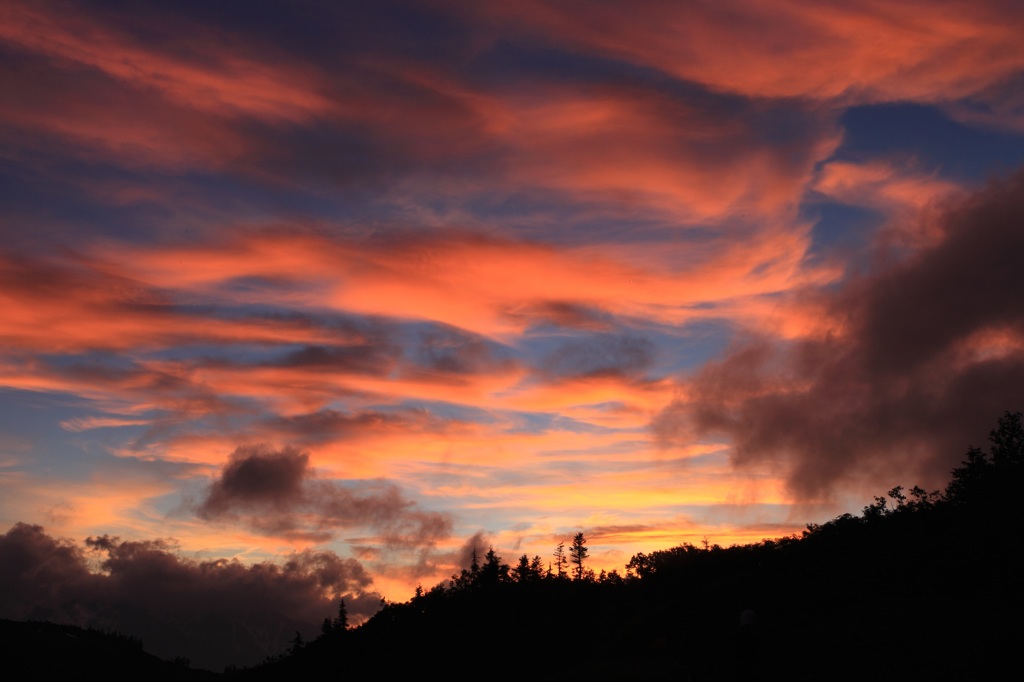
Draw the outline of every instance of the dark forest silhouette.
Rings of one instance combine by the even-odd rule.
[[[1001,679],[1017,668],[1022,630],[1017,617],[1024,603],[1018,568],[1024,517],[1018,498],[1024,482],[1024,431],[1021,414],[1006,412],[990,435],[988,451],[971,446],[943,492],[896,486],[857,514],[844,514],[822,524],[810,524],[802,535],[725,548],[707,542],[634,555],[624,570],[595,573],[587,567],[586,539],[582,531],[574,535],[568,553],[561,542],[549,558],[521,556],[510,566],[491,547],[481,559],[474,551],[470,566],[404,603],[384,603],[380,611],[358,628],[349,628],[345,601],[324,620],[320,636],[307,642],[297,632],[287,652],[251,669],[228,669],[227,676],[242,679],[300,679],[307,676],[442,676],[447,679],[611,679],[653,675],[685,680],[782,679],[794,680],[887,679],[909,676],[945,679]]]
[[[339,637],[333,632],[245,674],[262,680],[343,669],[355,674],[437,674],[456,679],[607,679],[648,674],[695,680],[750,679],[856,680],[910,675],[995,680],[1016,667],[1021,628],[1013,619],[1023,604],[1016,559],[1021,549],[1022,513],[1018,500],[1024,477],[1024,432],[1020,413],[1007,412],[991,433],[988,453],[972,446],[943,492],[896,486],[857,515],[844,514],[826,523],[809,525],[802,535],[725,548],[707,542],[633,556],[624,574],[587,571],[584,533],[577,533],[567,558],[563,543],[554,548],[553,569],[523,555],[512,568],[490,548],[480,565],[475,555],[470,567],[404,603],[389,603],[364,625]]]
[[[22,622],[0,619],[0,638],[5,666],[5,680],[46,680],[77,679],[92,673],[102,675],[104,679],[134,679],[156,682],[167,680],[210,680],[220,677],[209,671],[192,669],[188,660],[182,657],[172,661],[164,661],[144,651],[142,640],[115,632],[38,621]]]

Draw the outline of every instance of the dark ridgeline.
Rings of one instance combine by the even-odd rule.
[[[1024,432],[1020,413],[1006,413],[991,433],[988,453],[972,447],[943,492],[895,487],[856,516],[847,513],[823,524],[811,524],[801,536],[725,548],[707,542],[633,556],[624,575],[588,570],[584,533],[575,534],[568,556],[561,542],[550,560],[522,555],[512,568],[491,547],[480,564],[474,551],[471,567],[404,603],[388,603],[364,625],[349,629],[345,602],[340,601],[337,616],[325,618],[320,636],[306,643],[297,632],[288,652],[254,668],[226,671],[226,677],[247,680],[414,677],[453,680],[622,680],[644,676],[688,680],[1014,679],[1018,667],[1024,602],[1019,572],[1024,516],[1018,498],[1024,484]],[[31,679],[57,679],[70,671],[109,670],[148,679],[188,679],[197,672],[146,656],[137,642],[121,637],[83,646],[82,631],[69,627],[70,638],[52,635],[62,625],[6,623],[4,640],[9,660],[63,666]],[[25,645],[26,626],[48,629],[49,635]],[[55,661],[76,660],[75,667]]]
[[[1018,500],[1024,483],[1024,431],[1019,413],[1006,413],[991,434],[988,453],[972,447],[943,493],[895,487],[857,515],[845,514],[823,524],[811,524],[801,536],[725,548],[707,542],[633,556],[625,575],[587,572],[584,534],[576,534],[568,559],[562,544],[554,549],[554,570],[522,555],[512,569],[492,550],[478,563],[405,603],[390,603],[360,628],[329,633],[280,659],[238,674],[245,679],[283,679],[326,674],[392,677],[397,675],[438,676],[447,680],[520,680],[627,679],[645,676],[686,680],[849,680],[915,678],[999,680],[1018,667],[1024,590],[1018,570],[1024,517]]]
[[[0,619],[0,639],[3,658],[3,679],[12,681],[29,680],[69,680],[98,675],[103,679],[122,680],[143,680],[155,682],[216,679],[220,676],[208,671],[191,669],[188,659],[180,658],[174,661],[164,661],[144,651],[142,640],[113,632],[38,621],[20,622]]]

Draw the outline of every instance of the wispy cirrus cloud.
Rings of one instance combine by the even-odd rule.
[[[166,12],[162,16],[117,14],[81,7],[62,12],[56,11],[57,3],[13,3],[5,6],[0,37],[20,49],[97,70],[113,79],[143,90],[151,89],[167,99],[192,108],[289,121],[301,120],[328,107],[327,100],[316,93],[315,78],[297,66],[281,62],[282,53],[277,54],[276,66],[270,66],[265,45],[256,46],[197,22],[185,22]],[[171,37],[184,29],[189,32],[189,47],[184,49]],[[143,31],[158,39],[146,41],[141,36]]]
[[[328,547],[364,561],[389,597],[457,569],[464,540],[545,555],[575,527],[602,536],[594,555],[618,564],[658,542],[757,538],[858,503],[863,477],[943,472],[936,443],[973,434],[955,393],[999,414],[1022,343],[1011,314],[988,301],[993,283],[1017,290],[1002,263],[981,267],[979,249],[1014,254],[1009,223],[981,216],[1002,189],[957,204],[953,196],[1024,162],[1017,83],[1021,80],[1020,10],[1006,3],[740,2],[726,10],[710,4],[527,2],[507,6],[473,3],[259,3],[240,15],[216,3],[141,8],[129,13],[97,3],[7,2],[0,11],[0,188],[0,309],[0,402],[1,511],[9,521],[45,518],[60,533],[151,538],[169,528],[189,551],[259,562],[296,550]],[[972,210],[973,221],[1007,229],[955,227]],[[446,537],[430,519],[452,522]],[[939,275],[949,266],[974,278]]]
[[[910,164],[887,163],[878,160],[865,163],[834,161],[824,165],[818,177],[812,186],[815,191],[846,204],[892,211],[900,209],[919,211],[947,195],[958,192],[961,188],[955,183],[939,178],[935,172],[928,173],[903,167]]]
[[[1018,9],[995,3],[948,2],[938,7],[922,2],[902,3],[898,8],[871,0],[834,5],[814,5],[797,0],[769,5],[749,0],[727,10],[705,2],[683,6],[655,1],[642,3],[642,10],[624,13],[613,7],[585,7],[580,3],[565,3],[555,6],[534,2],[518,3],[513,7],[489,7],[476,10],[496,21],[513,21],[525,28],[542,31],[554,44],[568,41],[612,58],[622,58],[715,88],[757,97],[862,98],[868,100],[951,100],[975,94],[1018,73],[1024,64],[1013,34],[1022,19]]]

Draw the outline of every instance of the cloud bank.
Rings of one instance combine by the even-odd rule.
[[[284,650],[297,629],[307,636],[315,635],[323,618],[336,612],[338,599],[344,596],[350,616],[355,622],[371,615],[379,605],[380,595],[373,591],[371,578],[358,561],[327,551],[302,551],[283,558],[280,563],[263,562],[247,566],[230,559],[197,560],[179,556],[170,540],[125,541],[109,536],[91,537],[81,544],[52,537],[40,526],[18,523],[0,537],[0,576],[5,588],[0,593],[0,617],[19,620],[34,619],[113,629],[142,638],[148,651],[165,658],[185,656],[196,666],[218,670],[229,664],[250,665]]]
[[[929,231],[937,235],[937,243],[900,259],[899,254],[880,254],[875,272],[854,277],[834,292],[817,294],[830,322],[822,333],[790,342],[762,337],[741,343],[722,358],[702,368],[684,384],[685,398],[675,401],[654,420],[655,433],[664,441],[723,434],[734,444],[733,462],[741,467],[766,464],[786,471],[791,491],[804,500],[827,496],[844,481],[859,481],[878,487],[921,476],[929,485],[940,485],[965,451],[1003,410],[1021,409],[1024,358],[1024,172],[931,213]]]

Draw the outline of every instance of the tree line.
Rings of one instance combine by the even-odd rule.
[[[1000,617],[1024,609],[1024,593],[1016,568],[1024,547],[1024,515],[1017,500],[1024,483],[1024,429],[1020,412],[1006,412],[990,434],[988,451],[971,446],[942,491],[895,486],[855,514],[843,514],[821,524],[808,524],[801,535],[724,548],[708,541],[633,555],[623,576],[616,571],[594,575],[587,565],[587,539],[582,531],[556,546],[549,560],[523,555],[510,567],[491,546],[482,558],[473,553],[469,567],[403,603],[388,603],[362,626],[337,632],[332,619],[317,642],[253,675],[254,679],[279,679],[346,668],[353,674],[442,674],[450,679],[502,679],[563,680],[568,673],[599,679],[642,675],[697,680],[747,679],[844,680],[910,676],[943,679],[998,679],[1000,670],[1014,663],[1023,628]],[[743,628],[741,615],[756,613],[756,628]],[[495,661],[516,661],[515,665],[494,670]]]
[[[585,565],[589,555],[585,534],[581,531],[574,534],[567,554],[564,541],[558,543],[554,549],[551,560],[546,565],[538,554],[531,558],[526,554],[522,554],[514,566],[506,564],[491,545],[485,554],[482,565],[478,559],[477,549],[472,550],[470,566],[432,588],[430,593],[457,592],[506,583],[533,584],[541,581],[568,580],[602,582],[621,578],[616,571],[608,572],[603,570],[597,575]],[[424,597],[422,586],[417,586],[414,598]]]

